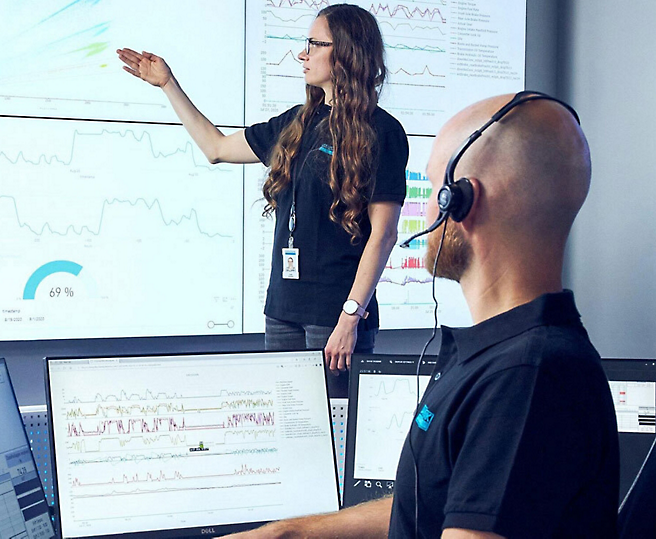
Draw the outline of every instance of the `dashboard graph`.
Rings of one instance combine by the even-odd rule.
[[[0,125],[0,204],[2,277],[4,284],[0,293],[4,316],[0,320],[4,335],[11,334],[17,339],[102,337],[153,334],[233,333],[242,331],[242,202],[243,167],[209,166],[182,127],[91,122],[63,122],[4,118]],[[228,206],[223,203],[228,197],[234,202]]]
[[[335,474],[321,354],[316,352],[258,357],[254,355],[103,359],[79,362],[56,361],[50,363],[50,386],[52,402],[56,466],[63,528],[67,537],[266,520],[302,514],[315,502],[327,509],[336,498]],[[306,503],[298,499],[298,485],[308,478],[324,486],[317,500]],[[317,457],[324,464],[311,471]],[[111,503],[111,515],[104,510]],[[306,457],[296,454],[308,450]]]
[[[381,96],[381,106],[399,118],[409,134],[434,134],[453,113],[468,104],[488,96],[522,89],[524,81],[525,21],[526,8],[525,1],[497,2],[446,0],[395,2],[375,2],[356,0],[352,3],[370,11],[378,20],[385,43],[389,78]],[[297,55],[301,51],[308,28],[319,11],[332,3],[326,0],[247,0],[246,88],[247,102],[246,123],[261,121],[304,100],[302,64]],[[483,84],[471,84],[473,78]]]
[[[23,2],[12,0],[3,3],[3,14],[0,23],[0,114],[65,118],[173,122],[179,121],[163,93],[123,72],[115,54],[116,49],[126,47],[141,51],[147,49],[165,58],[175,69],[176,75],[202,111],[226,125],[243,125],[243,49],[233,45],[244,41],[243,6],[230,0],[217,0],[210,9],[202,0],[191,0],[183,4],[146,0],[130,5],[129,10],[117,8],[116,4],[105,0],[83,1],[55,0],[47,2]],[[181,47],[179,36],[183,31],[185,47]],[[239,19],[243,24],[226,24]],[[190,23],[195,31],[186,31]]]
[[[354,472],[354,477],[371,480],[393,480],[396,476],[396,471],[403,444],[407,435],[414,415],[416,404],[423,394],[431,376],[419,376],[419,380],[414,376],[402,375],[360,374],[359,380]],[[417,396],[417,384],[419,384],[419,396]]]

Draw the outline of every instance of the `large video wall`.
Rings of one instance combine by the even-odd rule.
[[[256,333],[264,330],[263,308],[270,266],[273,222],[262,217],[261,185],[267,172],[262,165],[210,165],[182,128],[162,91],[124,73],[114,51],[122,46],[153,52],[165,58],[188,95],[208,118],[228,133],[281,112],[304,99],[304,81],[298,54],[316,12],[331,3],[325,0],[144,0],[137,2],[98,0],[3,0],[0,16],[0,340],[21,340]],[[424,172],[434,135],[449,116],[466,105],[489,95],[520,90],[524,85],[526,0],[410,0],[403,2],[353,2],[372,12],[378,19],[385,40],[390,77],[380,104],[401,121],[409,135],[411,152],[407,173],[407,197],[399,226],[400,240],[421,229],[430,186]],[[423,264],[425,241],[417,241],[411,250],[394,249],[378,287],[382,329],[432,326],[431,282]],[[439,280],[440,322],[455,326],[470,323],[459,286]]]

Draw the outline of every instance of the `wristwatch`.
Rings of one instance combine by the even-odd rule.
[[[356,315],[364,319],[368,318],[369,312],[364,309],[356,300],[352,299],[347,299],[343,305],[342,309],[346,314],[351,315]]]

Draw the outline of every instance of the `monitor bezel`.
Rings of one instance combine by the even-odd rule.
[[[250,356],[298,353],[321,353],[321,358],[324,365],[323,374],[327,410],[331,439],[331,448],[333,460],[335,495],[338,511],[341,507],[339,491],[339,480],[333,430],[330,400],[328,396],[327,370],[325,366],[325,356],[322,349],[310,349],[306,350],[246,351],[231,351],[164,353],[92,355],[72,356],[47,356],[43,359],[45,374],[45,389],[47,410],[52,410],[51,386],[49,365],[54,361],[116,359],[161,358],[217,356]],[[58,525],[57,536],[62,539],[173,539],[182,537],[190,538],[227,535],[258,528],[272,521],[263,521],[182,528],[169,528],[157,530],[86,536],[64,536],[62,529],[61,510],[59,496],[59,487],[55,489],[55,509]],[[48,420],[50,453],[52,457],[52,467],[51,471],[53,484],[58,487],[58,482],[55,445],[55,431],[53,427],[53,414],[48,412]]]
[[[353,354],[351,362],[351,368],[349,382],[345,458],[344,466],[343,495],[342,507],[348,507],[367,501],[360,496],[356,496],[357,492],[353,490],[355,455],[357,432],[357,417],[359,382],[363,361],[381,361],[381,370],[385,370],[383,365],[388,366],[391,359],[407,362],[408,372],[403,374],[415,376],[417,371],[418,355],[391,354]],[[422,357],[423,364],[420,369],[420,375],[430,375],[433,371],[437,362],[437,356],[430,355]],[[372,493],[381,494],[377,496],[372,496],[366,499],[375,499],[384,496],[390,488],[379,493],[372,488]],[[381,372],[380,375],[389,374],[401,374],[389,372]]]
[[[601,363],[605,374],[609,381],[641,381],[656,382],[656,359],[618,358],[601,358]],[[616,375],[620,375],[620,378],[616,380],[611,378],[611,374]],[[649,375],[648,368],[653,368],[653,375]]]
[[[48,500],[45,494],[45,490],[38,469],[32,449],[29,437],[27,434],[20,410],[20,407],[9,371],[9,367],[5,358],[0,356],[0,366],[4,366],[7,376],[8,386],[12,395],[22,428],[23,433],[26,446],[30,449],[30,455],[34,469],[41,484],[41,491],[43,495],[43,501],[46,505],[48,512],[48,518],[53,533],[52,538],[58,537],[58,533],[55,525],[52,520],[53,508],[48,504]]]

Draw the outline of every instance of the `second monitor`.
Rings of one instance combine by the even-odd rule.
[[[393,493],[398,460],[418,402],[427,386],[432,371],[436,363],[435,356],[424,357],[417,377],[417,356],[393,355],[356,355],[352,359],[350,378],[344,485],[344,507]]]
[[[332,433],[321,350],[283,353],[213,354],[174,356],[47,359],[48,393],[61,534],[65,538],[126,536],[163,538],[184,536],[219,535],[253,527],[267,521],[313,513],[336,511],[339,506]]]

